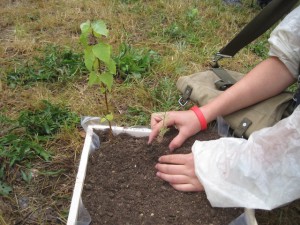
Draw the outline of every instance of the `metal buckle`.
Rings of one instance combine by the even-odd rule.
[[[189,100],[190,97],[193,89],[191,86],[187,85],[187,86],[184,91],[183,95],[178,101],[178,102],[182,107],[186,105]]]
[[[220,60],[224,58],[232,58],[232,56],[228,55],[222,54],[219,52],[214,55],[214,59],[211,61],[215,64],[211,66],[214,68],[218,68],[219,67],[218,62]]]
[[[178,103],[181,104],[179,105],[183,107],[184,106],[188,103],[188,100],[184,100],[183,97],[179,97],[181,98],[178,100]]]

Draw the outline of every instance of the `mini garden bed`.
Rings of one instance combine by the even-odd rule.
[[[81,196],[85,207],[91,216],[92,224],[212,224],[216,225],[220,224],[228,224],[242,213],[242,209],[231,208],[225,209],[211,207],[204,192],[198,193],[184,193],[176,191],[167,183],[159,179],[155,175],[156,172],[154,167],[157,162],[159,156],[166,154],[170,154],[167,146],[171,139],[175,135],[174,130],[167,133],[161,143],[155,142],[151,145],[147,145],[147,137],[150,131],[149,129],[131,129],[117,128],[114,132],[123,134],[115,136],[113,140],[107,141],[107,138],[102,137],[104,127],[90,127],[89,132],[93,132],[90,138],[85,140],[91,143],[99,134],[101,144],[100,149],[94,152],[87,158],[85,153],[83,153],[80,165],[85,164],[86,175],[85,182],[83,177],[83,181],[77,179],[76,184],[80,186],[76,194],[75,189],[72,203],[77,195],[77,213],[72,212],[72,205],[70,212],[69,220],[71,225],[71,215],[74,219],[83,220],[78,213],[82,214]],[[191,147],[195,140],[209,140],[218,138],[218,134],[210,129],[198,135],[191,138],[179,149],[174,153],[187,153],[191,151]],[[85,145],[86,152],[91,151],[91,147]],[[79,168],[79,174],[85,172]],[[85,217],[86,225],[90,221]],[[70,214],[77,214],[75,217]],[[139,138],[131,136],[139,136]]]

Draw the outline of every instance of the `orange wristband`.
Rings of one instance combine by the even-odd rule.
[[[207,122],[203,114],[199,108],[200,107],[194,106],[189,109],[192,110],[196,115],[199,121],[201,126],[201,130],[203,130],[207,129]]]

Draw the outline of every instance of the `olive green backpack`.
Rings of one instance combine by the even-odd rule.
[[[218,63],[219,59],[232,57],[242,48],[251,42],[263,33],[284,15],[289,12],[299,0],[283,1],[285,0],[273,0],[231,41],[215,55],[211,69],[206,71],[197,73],[179,78],[176,85],[182,96],[179,100],[179,105],[184,106],[189,99],[200,106],[207,104],[210,101],[243,77],[243,74],[233,71],[226,70],[220,67]],[[224,119],[230,127],[233,136],[239,137],[248,138],[252,132],[256,131],[265,127],[272,126],[280,120],[290,115],[295,107],[294,94],[286,91],[285,92],[256,104],[240,110],[224,117]]]
[[[256,104],[240,110],[225,116],[224,119],[230,126],[233,136],[248,138],[252,132],[256,131],[262,128],[271,126],[283,118],[290,115],[293,111],[294,107],[293,92],[284,92],[280,94]],[[176,84],[178,89],[183,93],[188,94],[190,93],[189,99],[200,106],[204,105],[224,91],[219,89],[218,88],[215,83],[220,81],[220,79],[213,70],[210,70],[202,72],[196,73],[188,76],[184,76],[179,78]],[[243,74],[233,71],[226,70],[234,79],[238,80],[242,78]],[[180,104],[184,103],[181,97]]]

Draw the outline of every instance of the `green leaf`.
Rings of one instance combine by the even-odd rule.
[[[113,121],[113,117],[114,118],[113,114],[109,113],[111,114],[106,115],[105,118],[109,121]]]
[[[91,22],[88,20],[80,25],[80,30],[81,28],[82,33],[89,33],[91,26]]]
[[[44,160],[49,161],[50,157],[51,159],[51,154],[42,149],[40,149],[39,152],[39,154]]]
[[[93,68],[94,60],[95,62],[95,57],[92,51],[92,47],[90,46],[88,46],[84,51],[84,61],[87,69],[91,72]]]
[[[89,40],[87,39],[89,39],[88,36],[89,38],[89,34],[87,33],[82,33],[80,36],[80,42],[84,45],[82,46],[87,47],[89,42]]]
[[[88,84],[91,85],[98,84],[100,83],[99,74],[94,71],[91,71],[89,75],[89,79]]]
[[[44,124],[44,130],[45,130],[47,134],[51,134],[51,130],[48,124]]]
[[[21,173],[23,180],[27,182],[27,183],[31,183],[30,182],[32,178],[32,173],[30,172],[29,171],[28,175],[22,170],[21,169]]]
[[[90,21],[89,20],[85,22],[80,25],[81,32],[82,32],[80,36],[80,41],[83,45],[84,47],[88,46],[89,38],[89,34],[90,34],[92,30]]]
[[[116,64],[114,60],[112,59],[111,58],[108,64],[106,64],[108,69],[109,69],[110,73],[115,74],[116,74]]]
[[[105,43],[98,43],[97,45],[93,46],[92,50],[94,55],[101,60],[107,64],[109,64],[111,59],[110,57],[111,53],[111,46]]]
[[[109,91],[111,91],[111,89],[113,82],[113,74],[112,74],[109,72],[105,72],[101,74],[99,78],[100,78],[100,81],[104,83]]]
[[[12,190],[12,188],[5,183],[4,184],[1,180],[0,182],[0,195],[4,195],[5,196],[9,194]]]
[[[104,21],[100,20],[92,22],[91,26],[94,31],[94,32],[96,35],[97,36],[102,36],[100,35],[108,36],[108,30]]]
[[[105,118],[101,118],[100,122],[102,123],[107,121],[108,120],[104,117]]]
[[[95,60],[94,59],[93,70],[95,71],[99,71],[100,65],[100,60]],[[96,59],[96,57],[94,58]]]

